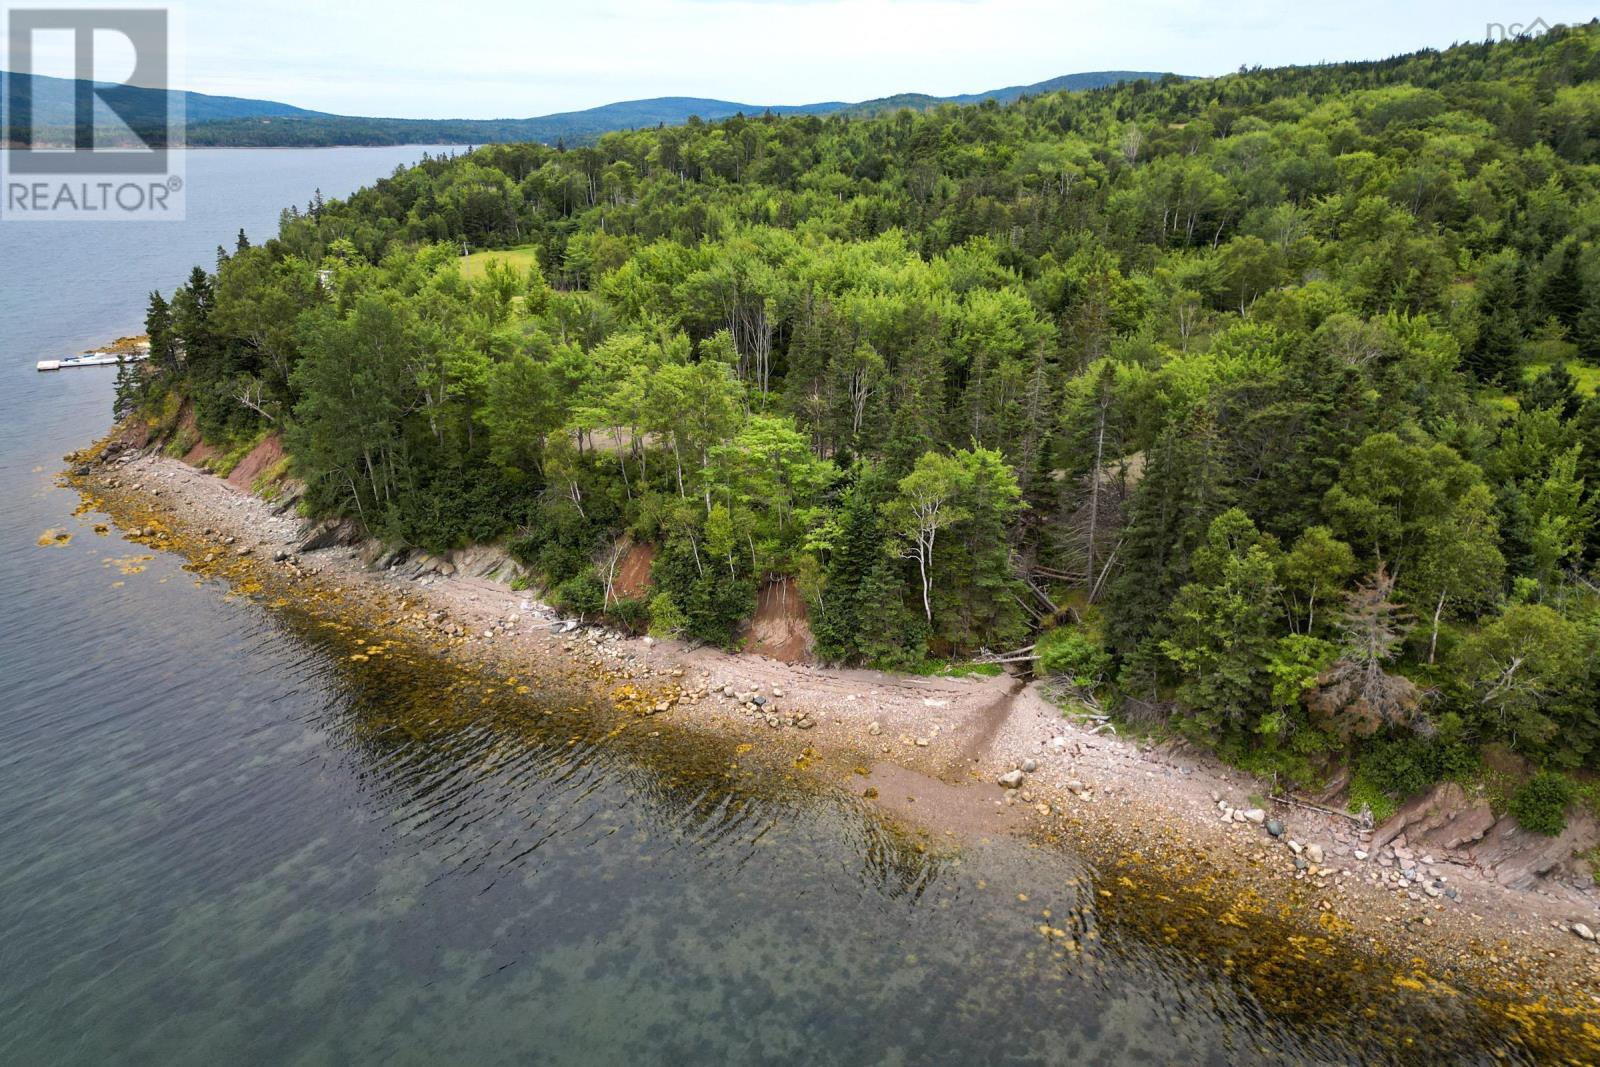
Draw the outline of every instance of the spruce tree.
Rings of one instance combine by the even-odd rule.
[[[838,508],[837,531],[830,546],[819,607],[812,624],[818,656],[829,661],[854,662],[870,655],[861,637],[880,606],[863,595],[864,586],[885,555],[885,536],[878,510],[887,487],[878,467],[863,462],[857,466],[853,483],[844,491]]]
[[[158,375],[170,378],[178,374],[179,366],[172,335],[172,310],[159,291],[152,291],[148,299],[145,328],[150,344],[149,359]]]
[[[1466,355],[1466,364],[1480,382],[1505,383],[1514,380],[1519,350],[1524,334],[1521,311],[1525,293],[1525,269],[1519,256],[1511,249],[1490,258],[1484,265],[1477,279],[1478,315],[1478,330],[1475,342]]]

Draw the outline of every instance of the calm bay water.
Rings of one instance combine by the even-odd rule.
[[[552,691],[495,694],[420,657],[353,663],[344,635],[300,614],[225,596],[225,589],[71,515],[78,498],[53,484],[61,456],[106,429],[114,369],[37,374],[32,363],[139,329],[146,292],[170,286],[243,227],[258,241],[270,235],[283,204],[342,194],[420,155],[415,148],[189,153],[189,222],[122,226],[0,224],[0,669],[0,1063],[1015,1063],[1488,1062],[1535,1059],[1467,998],[1419,995],[1351,979],[1352,961],[1311,956],[1250,981],[1230,959],[1240,945],[1160,936],[1164,921],[1095,911],[1095,887],[1072,855],[1005,839],[946,847],[882,821],[846,794],[779,770],[732,772],[732,750],[681,736],[604,738],[605,716]],[[1039,935],[1042,911],[1085,946],[1077,953]],[[69,544],[37,547],[45,528],[70,529]]]

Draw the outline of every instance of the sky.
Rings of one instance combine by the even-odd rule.
[[[1162,0],[605,0],[452,2],[433,0],[214,0],[181,6],[181,39],[175,46],[178,87],[216,94],[264,98],[333,113],[428,118],[526,117],[651,96],[699,96],[760,105],[863,100],[907,91],[946,95],[1031,83],[1067,73],[1117,69],[1217,75],[1255,64],[1266,66],[1374,58],[1483,38],[1497,25],[1588,21],[1597,14],[1593,4],[1528,0],[1302,3],[1244,0],[1226,5]],[[44,46],[35,72],[70,75],[67,51]],[[122,80],[117,47],[97,48],[97,77]]]

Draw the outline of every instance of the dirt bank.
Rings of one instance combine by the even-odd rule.
[[[280,434],[272,431],[233,468],[226,481],[236,489],[247,491],[253,487],[255,480],[281,462],[285,455]]]
[[[1540,884],[1533,890],[1512,890],[1458,855],[1413,854],[1402,837],[1377,849],[1370,831],[1341,816],[1262,802],[1268,787],[1189,748],[1150,746],[1069,721],[1037,689],[1012,678],[917,677],[834,669],[622,635],[560,619],[530,595],[506,585],[516,566],[493,547],[438,558],[400,555],[350,541],[347,529],[309,525],[282,509],[177,461],[126,449],[107,462],[79,465],[75,481],[95,508],[106,511],[140,543],[184,552],[199,571],[229,580],[237,591],[305,600],[310,589],[328,597],[329,611],[348,604],[448,657],[505,675],[562,675],[600,689],[622,712],[741,739],[741,746],[814,760],[862,796],[944,832],[1019,831],[1063,841],[1112,865],[1136,862],[1211,886],[1218,899],[1258,897],[1317,937],[1340,935],[1395,960],[1424,959],[1431,974],[1586,1013],[1600,1008],[1600,949],[1569,931],[1576,922],[1600,928],[1594,891]]]
[[[746,652],[773,658],[786,663],[798,663],[810,660],[814,642],[809,622],[808,609],[796,578],[788,577],[764,583],[758,595],[757,607],[749,625],[745,646]]]

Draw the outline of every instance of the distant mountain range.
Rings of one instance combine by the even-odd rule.
[[[695,116],[708,121],[744,114],[838,114],[865,115],[902,108],[924,109],[946,103],[969,104],[990,100],[1006,103],[1024,96],[1098,88],[1140,78],[1154,80],[1169,76],[1158,72],[1105,71],[1069,74],[1036,83],[945,97],[911,93],[858,102],[831,101],[804,105],[763,105],[694,97],[663,97],[613,103],[584,110],[520,119],[413,119],[346,116],[308,110],[273,101],[145,89],[118,88],[123,113],[134,115],[133,128],[142,129],[159,125],[163,104],[187,108],[187,143],[194,146],[305,146],[421,143],[474,144],[514,141],[580,144],[609,131],[680,124]],[[70,143],[76,81],[33,75],[22,84],[23,97],[32,101],[34,142],[40,145]],[[108,129],[117,126],[110,108],[96,100],[96,124]],[[7,92],[14,76],[0,71]],[[15,137],[8,113],[6,123],[7,139]]]
[[[271,101],[196,93],[182,93],[96,82],[97,88],[114,90],[141,120],[163,113],[163,106],[177,107],[186,105],[188,123],[195,124],[241,118],[284,117],[332,117],[325,114]],[[31,101],[33,122],[36,127],[67,127],[74,121],[77,80],[38,75],[15,78],[22,101]],[[100,125],[114,124],[114,114],[104,102],[95,98],[95,122]],[[8,108],[14,75],[0,71],[0,85]]]

